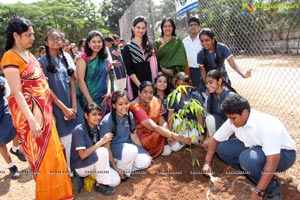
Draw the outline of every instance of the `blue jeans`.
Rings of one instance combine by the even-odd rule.
[[[266,161],[266,157],[263,151],[261,146],[255,146],[251,148],[245,147],[243,142],[235,138],[219,143],[217,150],[217,155],[224,161],[232,165],[235,169],[244,171],[250,173],[245,175],[255,184],[257,185],[261,176],[261,171],[262,173]],[[281,149],[280,156],[280,160],[277,167],[276,171],[281,172],[286,170],[293,165],[296,159],[296,152],[293,150],[287,150]],[[269,191],[276,187],[277,182],[273,177],[266,190]]]

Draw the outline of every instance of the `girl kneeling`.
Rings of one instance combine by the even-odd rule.
[[[100,121],[101,117],[100,108],[96,103],[89,103],[84,109],[84,113],[85,123],[79,125],[73,130],[71,150],[71,169],[81,177],[85,177],[91,174],[96,174],[96,181],[95,190],[100,193],[107,196],[115,194],[115,190],[113,187],[118,185],[120,182],[120,178],[117,172],[110,167],[109,162],[109,153],[105,147],[102,147],[112,139],[112,134],[107,134],[100,139],[100,133],[98,125]],[[79,188],[80,191],[80,185]]]
[[[113,134],[113,139],[105,144],[108,149],[110,156],[110,160],[113,167],[119,174],[122,181],[125,181],[132,171],[144,169],[149,167],[151,163],[151,158],[146,150],[142,148],[140,140],[136,132],[135,122],[132,114],[129,110],[129,99],[126,91],[116,91],[113,95],[111,100],[112,106],[112,112],[106,115],[101,122],[100,127],[100,136],[102,137]]]

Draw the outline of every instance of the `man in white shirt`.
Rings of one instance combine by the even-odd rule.
[[[242,170],[247,176],[256,186],[251,195],[251,200],[258,199],[262,199],[266,195],[268,199],[277,200],[281,199],[281,190],[278,181],[274,179],[274,173],[284,171],[291,167],[294,163],[296,158],[296,146],[283,124],[277,118],[250,108],[249,102],[244,98],[237,94],[232,94],[225,98],[221,108],[226,115],[228,119],[218,130],[213,137],[209,145],[203,168],[203,172],[211,172],[212,169],[210,165],[215,153],[224,161],[228,163],[238,170]],[[233,133],[237,138],[228,139]]]
[[[197,56],[198,52],[202,49],[201,43],[199,37],[199,32],[201,28],[199,19],[195,17],[191,17],[188,22],[188,26],[189,36],[183,39],[183,43],[185,47],[188,62],[190,70],[190,74],[192,82],[192,85],[202,91],[200,87],[204,87],[204,92],[205,90],[205,86],[203,81],[201,77],[199,65],[197,62]]]

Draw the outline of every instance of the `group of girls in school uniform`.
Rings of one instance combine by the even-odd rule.
[[[104,195],[112,195],[116,193],[115,186],[128,179],[134,171],[148,168],[151,164],[151,160],[161,155],[168,155],[173,151],[177,151],[187,144],[191,145],[191,138],[182,133],[178,134],[170,131],[175,124],[168,123],[168,117],[182,108],[184,101],[195,97],[204,107],[204,101],[200,92],[191,88],[176,105],[168,106],[167,97],[172,88],[182,85],[190,85],[189,74],[186,55],[183,44],[180,38],[176,36],[174,20],[167,18],[163,19],[161,27],[162,36],[154,42],[148,39],[147,30],[147,22],[144,17],[138,16],[133,20],[131,41],[125,45],[120,56],[125,67],[128,78],[127,91],[111,91],[111,80],[109,73],[114,63],[105,45],[104,38],[100,32],[95,30],[89,33],[83,46],[83,51],[79,53],[75,59],[76,66],[71,62],[72,58],[62,49],[65,38],[63,33],[57,30],[50,30],[45,36],[45,54],[37,60],[27,49],[32,46],[34,39],[34,33],[33,26],[30,21],[22,18],[14,18],[8,23],[6,51],[1,61],[1,65],[11,91],[11,95],[8,99],[8,106],[16,132],[21,143],[22,150],[33,172],[39,172],[34,175],[36,182],[36,199],[73,199],[73,193],[69,174],[58,176],[53,174],[49,175],[49,171],[73,171],[77,177],[85,177],[92,173],[96,175],[96,191]],[[225,97],[234,91],[228,83],[228,77],[225,72],[212,68],[205,76],[207,90],[210,94],[207,101],[207,109],[208,113],[207,117],[191,116],[191,120],[195,120],[208,130],[210,137],[227,118],[220,110],[220,106]],[[197,58],[202,62],[206,69],[210,61],[204,58]],[[1,152],[8,140],[1,139]],[[66,163],[64,157],[60,142],[64,145]],[[207,149],[209,137],[202,146]],[[200,136],[195,129],[193,134]],[[194,143],[199,143],[199,137]]]

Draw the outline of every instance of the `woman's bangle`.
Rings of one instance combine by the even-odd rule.
[[[173,137],[174,133],[172,131],[169,135],[169,139],[173,139]]]
[[[111,98],[111,93],[106,93],[106,97]]]
[[[210,164],[204,164],[203,167],[210,167]]]

